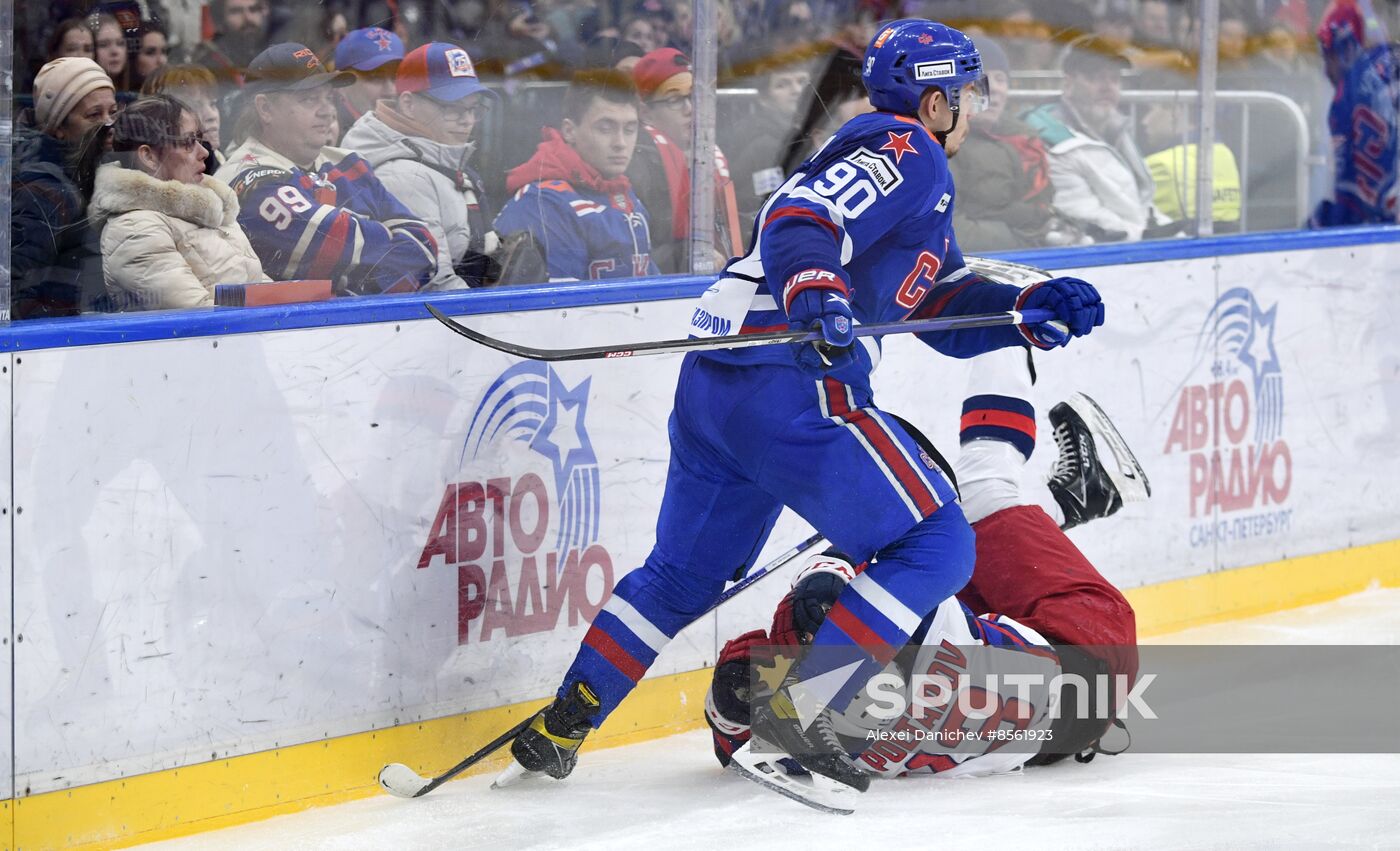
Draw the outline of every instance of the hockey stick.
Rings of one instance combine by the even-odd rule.
[[[805,555],[826,539],[819,533],[815,533],[805,540],[776,557],[766,565],[746,575],[734,585],[725,591],[703,614],[707,614],[760,580],[782,568],[792,561]]]
[[[430,780],[423,777],[402,763],[390,763],[382,768],[378,776],[379,786],[391,794],[403,798],[416,798],[427,794],[473,765],[481,761],[512,740],[524,730],[540,712],[536,712],[527,717],[510,729],[444,773]]]
[[[531,347],[494,338],[472,330],[448,317],[432,304],[424,303],[425,307],[432,316],[455,333],[484,346],[519,357],[548,362],[600,359],[669,354],[681,352],[740,348],[788,343],[823,342],[821,331],[782,331],[703,338],[676,339],[611,346],[548,349]],[[1056,318],[1050,310],[1033,309],[989,314],[976,314],[855,326],[854,336],[863,337],[902,333],[914,333],[1049,322]]]
[[[523,731],[539,713],[535,712],[442,774],[431,779],[425,778],[402,763],[391,763],[383,767],[378,775],[378,783],[387,793],[402,798],[416,798],[427,794],[475,764],[483,760],[511,741]],[[802,542],[780,554],[767,564],[747,575],[726,591],[702,615],[707,614],[764,578],[804,555],[825,540],[820,533],[815,533]]]

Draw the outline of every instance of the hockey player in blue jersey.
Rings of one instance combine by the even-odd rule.
[[[1397,134],[1400,130],[1400,70],[1396,46],[1386,42],[1384,29],[1369,0],[1333,0],[1323,14],[1317,33],[1328,77],[1336,89],[1328,117],[1335,162],[1334,198],[1321,201],[1308,223],[1312,228],[1395,222],[1397,218]]]
[[[879,357],[879,342],[853,338],[853,324],[1029,308],[1050,309],[1060,322],[920,335],[935,351],[963,358],[1012,345],[1055,348],[1103,323],[1103,305],[1092,285],[1063,277],[1022,289],[989,281],[966,269],[952,230],[954,192],[945,157],[956,152],[969,127],[961,112],[986,94],[979,55],[969,37],[928,20],[904,19],[881,27],[867,50],[862,75],[876,112],[849,121],[770,197],[754,224],[753,249],[730,263],[694,311],[692,334],[702,336],[783,328],[820,329],[825,343],[691,353],[683,362],[669,429],[672,451],[654,547],[643,566],[626,575],[595,619],[553,702],[514,742],[504,782],[535,771],[561,779],[573,769],[578,747],[632,689],[668,641],[701,613],[754,561],[785,504],[847,554],[873,565],[845,588],[813,641],[813,648],[768,704],[754,707],[755,729],[814,773],[863,791],[870,779],[843,753],[830,752],[831,720],[940,602],[964,586],[973,568],[973,535],[946,477],[904,428],[874,405],[869,374]],[[804,726],[793,703],[805,684],[833,671],[846,674],[846,682]]]

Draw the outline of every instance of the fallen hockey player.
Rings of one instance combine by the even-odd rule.
[[[1147,478],[1114,426],[1094,401],[1080,393],[1050,410],[1060,456],[1042,493],[1045,509],[1021,489],[1021,475],[1035,444],[1035,412],[1029,400],[1032,377],[1024,351],[1006,350],[975,358],[961,422],[961,452],[955,467],[961,502],[976,535],[976,558],[972,581],[923,620],[894,664],[906,666],[903,673],[958,669],[959,650],[980,645],[1020,650],[1085,679],[1092,691],[1103,673],[1135,679],[1137,665],[1135,617],[1128,602],[1085,558],[1061,529],[1114,513],[1124,502],[1145,500],[1150,493]],[[925,772],[962,777],[1014,771],[1024,765],[1049,764],[1072,754],[1089,760],[1112,719],[1082,717],[1073,710],[1082,696],[1060,692],[1061,717],[1047,720],[1049,694],[1041,691],[1042,700],[1019,718],[971,719],[912,705],[897,721],[878,724],[865,714],[870,702],[858,698],[836,726],[843,745],[864,769],[881,777]],[[844,791],[808,774],[774,748],[744,747],[750,739],[751,664],[769,665],[777,647],[807,648],[844,586],[864,568],[831,551],[811,559],[778,606],[770,631],[754,630],[729,641],[719,656],[705,711],[722,765],[738,757],[740,773],[819,808]],[[976,742],[937,733],[948,728],[994,730],[994,735]],[[1039,728],[1041,737],[1006,731]],[[1117,689],[1110,700],[1115,707],[1123,695]],[[1090,694],[1087,706],[1097,706],[1098,694]]]

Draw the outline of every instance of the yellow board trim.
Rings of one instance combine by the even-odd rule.
[[[472,743],[489,741],[542,705],[535,701],[268,751],[0,802],[0,847],[22,849],[89,847],[116,848],[208,831],[377,794],[376,773],[387,761],[402,761],[427,776],[444,771],[463,757]],[[1198,576],[1126,591],[1135,609],[1140,637],[1145,637],[1334,599],[1375,585],[1400,586],[1400,542],[1395,541]],[[629,744],[699,727],[711,672],[707,669],[645,680],[587,743],[585,750]],[[506,758],[505,749],[466,774],[498,771]]]
[[[1128,590],[1125,594],[1135,609],[1139,638],[1151,637],[1199,626],[1315,604],[1362,591],[1374,584],[1400,587],[1400,540],[1396,540],[1253,566],[1215,572]]]

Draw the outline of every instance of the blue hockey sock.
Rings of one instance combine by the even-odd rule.
[[[843,590],[815,637],[811,648],[798,667],[798,680],[807,681],[828,674],[834,675],[820,691],[833,693],[825,705],[837,712],[843,711],[868,680],[892,660],[924,617],[948,597],[961,590],[971,576],[974,562],[974,536],[957,503],[946,504],[897,541],[878,552],[874,563]]]
[[[643,567],[628,574],[621,580],[586,634],[576,658],[566,674],[558,694],[563,697],[575,681],[585,681],[600,700],[600,708],[590,721],[596,729],[630,692],[646,672],[666,643],[708,607],[722,590],[724,582],[663,565],[652,556]]]

